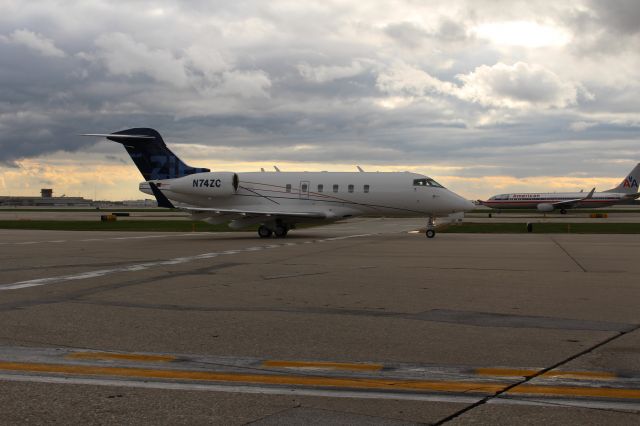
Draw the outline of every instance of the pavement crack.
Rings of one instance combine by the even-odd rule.
[[[551,237],[550,236],[551,241],[552,241],[571,259],[584,273],[588,272],[586,268],[571,255],[555,238]]]
[[[268,276],[262,276],[263,281],[264,280],[271,280],[278,279],[295,278],[299,277],[312,276],[323,275],[329,273],[328,271],[323,271],[321,272],[296,273],[278,275]]]
[[[301,403],[297,402],[293,406],[284,408],[275,412],[266,415],[245,423],[243,423],[244,426],[256,423],[266,419],[270,417],[278,415],[297,408],[301,407]]]
[[[491,400],[499,397],[519,386],[526,384],[539,377],[576,359],[592,352],[597,349],[614,341],[630,333],[640,329],[640,324],[628,330],[621,331],[614,335],[573,355],[570,356],[550,366],[540,370],[531,375],[525,377],[521,380],[515,382],[492,394],[487,396],[472,404],[434,423],[434,425],[442,425],[449,422],[474,409],[487,403]]]

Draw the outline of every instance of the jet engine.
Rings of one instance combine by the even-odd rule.
[[[550,212],[554,210],[554,206],[552,204],[546,203],[542,203],[537,205],[537,210],[541,212]]]
[[[232,172],[203,172],[184,176],[179,178],[157,182],[156,184],[160,190],[178,194],[191,195],[207,197],[225,197],[230,196],[236,193],[239,185],[239,179],[237,174]]]

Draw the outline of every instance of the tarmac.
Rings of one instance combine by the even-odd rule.
[[[640,420],[640,285],[638,281],[640,235],[520,234],[439,234],[433,240],[411,231],[425,225],[419,220],[391,219],[358,219],[339,224],[291,231],[287,239],[259,239],[252,233],[160,233],[0,230],[0,423],[245,424],[543,424],[638,424]]]

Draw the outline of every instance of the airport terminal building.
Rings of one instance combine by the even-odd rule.
[[[81,207],[89,207],[93,204],[93,200],[85,199],[82,197],[68,197],[64,196],[60,197],[53,197],[53,190],[48,188],[42,188],[40,197],[32,196],[0,196],[0,206],[33,207],[66,207],[70,206]]]

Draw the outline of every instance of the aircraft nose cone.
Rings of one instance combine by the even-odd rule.
[[[472,210],[475,208],[475,205],[470,201],[454,193],[451,193],[451,204],[452,210],[458,212],[462,212]]]

